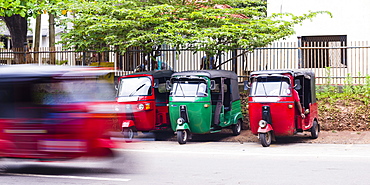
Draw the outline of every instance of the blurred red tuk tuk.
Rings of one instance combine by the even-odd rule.
[[[311,132],[311,138],[317,139],[320,129],[318,122],[318,108],[315,91],[315,76],[313,72],[308,70],[266,70],[252,72],[250,76],[250,91],[248,104],[250,123],[250,128],[253,134],[258,135],[262,145],[266,147],[270,146],[272,140],[275,140],[275,136],[291,136],[299,132],[307,131]],[[248,89],[249,85],[245,81],[245,89]]]
[[[51,66],[21,65],[14,65],[12,66],[0,66],[0,157],[7,158],[35,159],[41,161],[54,161],[67,160],[82,157],[115,157],[112,149],[117,146],[110,138],[109,132],[111,128],[111,123],[114,116],[114,86],[97,79],[98,76],[107,73],[107,71],[93,68]]]
[[[166,81],[169,80],[174,72],[170,70],[157,70],[153,71],[139,72],[120,77],[118,81],[117,99],[119,116],[118,117],[119,123],[122,123],[122,132],[124,137],[131,140],[137,133],[137,131],[147,132],[152,131],[167,130],[171,130],[169,118],[168,108],[169,90],[166,89]]]

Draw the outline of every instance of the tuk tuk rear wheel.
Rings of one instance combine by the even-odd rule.
[[[240,134],[241,133],[241,129],[242,125],[241,120],[238,120],[237,123],[232,126],[233,135],[236,136]]]
[[[122,133],[124,138],[129,139],[133,139],[134,135],[134,130],[131,128],[124,128]]]
[[[272,137],[271,130],[270,132],[264,133],[259,133],[259,138],[263,147],[269,147],[271,143],[272,139]]]
[[[177,132],[177,139],[179,144],[186,144],[186,143],[188,139],[188,134],[187,130],[180,130],[178,131]]]
[[[320,129],[318,124],[317,121],[313,121],[313,124],[310,130],[311,132],[311,138],[313,139],[317,139],[319,135],[319,129]]]

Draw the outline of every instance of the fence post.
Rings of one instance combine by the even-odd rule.
[[[237,58],[236,55],[237,57],[237,50],[235,49],[233,50],[232,51],[232,59],[233,57],[232,62],[232,68],[233,68],[235,73],[238,74]]]
[[[24,61],[22,62],[27,63],[27,58],[28,44],[27,42],[24,42],[24,49],[23,47],[24,54],[23,59]]]
[[[301,50],[302,44],[302,37],[300,36],[296,37],[298,38],[298,69],[303,68],[304,68],[303,60],[302,55],[302,48]]]
[[[83,51],[82,64],[82,66],[84,66],[86,62],[86,53],[87,52]]]

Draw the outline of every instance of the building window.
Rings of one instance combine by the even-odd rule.
[[[342,48],[347,46],[347,35],[329,35],[327,36],[302,36],[302,54],[304,66],[302,67],[309,68],[315,68],[336,67],[347,67],[347,48]]]

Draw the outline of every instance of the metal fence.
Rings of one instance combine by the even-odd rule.
[[[214,56],[215,64],[220,69],[235,71],[239,77],[240,83],[248,78],[250,72],[258,70],[277,69],[292,69],[303,68],[313,70],[317,76],[316,84],[344,84],[350,77],[353,83],[358,84],[365,83],[365,78],[370,75],[370,54],[368,42],[364,41],[358,42],[348,42],[344,47],[342,43],[334,42],[323,44],[319,42],[306,42],[303,44],[299,42],[276,42],[268,46],[250,51],[243,49],[239,49],[218,55]],[[140,67],[147,70],[160,69],[171,69],[175,71],[194,70],[200,69],[205,52],[199,52],[195,53],[187,50],[178,50],[164,46],[155,54],[149,54],[145,53],[138,48],[132,48],[123,55],[121,53],[113,51],[101,52],[99,53],[94,51],[78,52],[71,50],[65,50],[61,48],[49,49],[51,48],[44,48],[21,50],[14,49],[10,50],[0,49],[0,64],[15,64],[14,57],[18,55],[22,56],[24,63],[29,63],[57,65],[76,65],[87,66],[91,65],[110,66],[114,68],[115,76],[119,76],[132,73]],[[149,59],[153,57],[159,66],[155,66]]]

